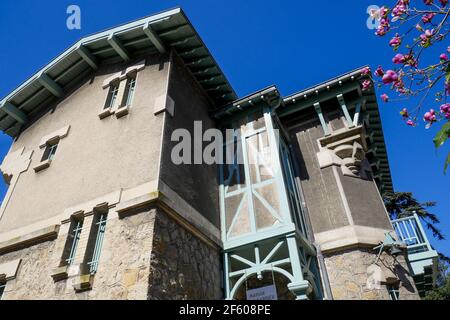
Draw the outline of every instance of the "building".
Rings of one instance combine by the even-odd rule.
[[[359,69],[290,96],[282,97],[276,87],[269,87],[239,99],[218,65],[181,9],[177,8],[157,14],[81,39],[3,99],[0,106],[0,129],[15,139],[0,168],[9,187],[0,209],[0,291],[4,299],[245,299],[249,293],[260,294],[264,288],[281,299],[414,299],[419,297],[413,277],[424,279],[434,254],[426,238],[421,237],[431,255],[421,256],[422,267],[412,271],[406,246],[416,244],[411,237],[396,237],[379,192],[393,189],[376,98],[372,90],[361,91],[361,81],[367,79]],[[187,157],[192,163],[174,164],[173,154],[182,138],[173,132],[187,133],[198,139],[207,129],[237,129],[223,141],[224,150],[233,150],[237,155],[225,164],[207,164],[199,158],[208,144],[205,137]]]

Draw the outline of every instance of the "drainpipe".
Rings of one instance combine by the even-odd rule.
[[[319,265],[319,269],[321,276],[324,289],[325,296],[325,300],[334,300],[333,297],[329,281],[329,279],[324,259],[320,246],[315,244],[315,245],[317,252],[317,257]]]

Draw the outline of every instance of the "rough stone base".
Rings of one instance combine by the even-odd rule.
[[[114,218],[108,219],[98,270],[94,277],[91,290],[75,293],[71,278],[54,282],[51,276],[52,270],[57,266],[53,260],[56,241],[50,241],[17,251],[0,255],[0,264],[6,262],[21,258],[22,262],[15,279],[8,282],[2,299],[8,300],[21,299],[131,299],[221,299],[220,252],[201,241],[172,220],[161,209],[153,207],[140,210],[122,219]]]
[[[324,254],[325,261],[334,300],[391,300],[386,285],[389,277],[395,276],[400,279],[399,286],[399,300],[411,300],[420,299],[412,278],[409,272],[407,264],[403,255],[398,256],[395,261],[393,257],[383,253],[380,259],[375,266],[373,264],[376,259],[377,254],[369,249],[350,249],[330,254]],[[376,274],[372,273],[374,269],[378,269],[382,271],[383,276],[380,282]]]

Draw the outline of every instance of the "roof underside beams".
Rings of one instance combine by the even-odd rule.
[[[367,135],[368,155],[368,159],[374,173],[374,179],[376,180],[381,192],[392,191],[393,187],[385,142],[376,98],[373,90],[362,91],[360,87],[360,79],[357,79],[355,72],[352,72],[336,80],[309,89],[290,96],[285,98],[283,106],[277,110],[277,114],[282,118],[291,116],[295,113],[308,108],[312,108],[314,103],[319,102],[324,102],[331,99],[336,99],[339,94],[344,94],[354,92],[358,98],[352,101],[345,101],[349,110],[354,109],[357,103],[363,103],[365,116],[363,120]]]
[[[103,64],[117,63],[123,61],[128,61],[146,54],[166,53],[171,47],[175,50],[202,86],[213,102],[218,107],[229,103],[236,99],[236,94],[218,65],[180,8],[176,8],[86,37],[82,39],[52,61],[1,101],[0,106],[0,130],[14,137],[19,133],[22,126],[26,124],[28,120],[38,115],[40,111],[63,96],[68,89],[78,84],[83,79]]]

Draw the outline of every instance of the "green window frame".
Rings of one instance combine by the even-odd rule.
[[[125,90],[122,102],[122,107],[129,106],[131,106],[134,96],[136,85],[136,75],[131,75],[133,76],[128,76],[127,79]]]
[[[107,98],[104,107],[104,109],[112,108],[114,106],[115,102],[117,99],[119,88],[118,84],[115,83],[110,85]]]
[[[1,300],[5,290],[6,284],[6,282],[0,282],[0,300]]]
[[[72,223],[72,229],[69,234],[68,239],[70,247],[70,250],[68,256],[65,260],[65,264],[68,265],[72,265],[74,262],[78,245],[81,237],[81,233],[83,228],[83,220],[81,219],[74,219]]]
[[[400,300],[399,297],[399,287],[394,285],[388,285],[387,288],[389,295],[391,300]]]
[[[43,156],[41,160],[42,161],[50,160],[50,161],[54,159],[58,145],[58,142],[54,143],[48,143],[44,152]]]
[[[100,258],[101,251],[106,229],[107,213],[96,213],[93,222],[93,228],[92,228],[88,246],[92,248],[92,243],[94,244],[92,254],[90,254],[90,258],[87,264],[89,268],[89,273],[94,275],[97,271]]]

